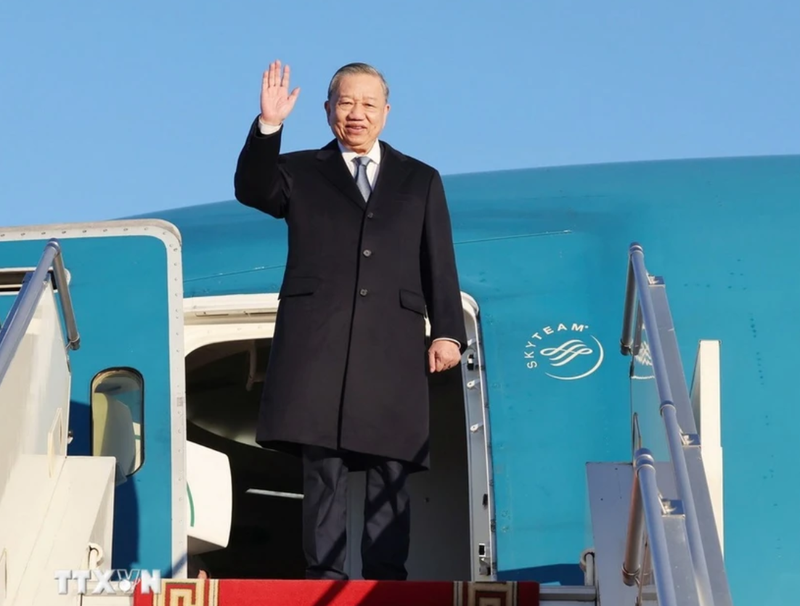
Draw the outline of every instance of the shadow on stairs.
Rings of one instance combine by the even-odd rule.
[[[483,606],[539,606],[539,584],[535,582],[514,581],[500,582],[376,581],[240,580],[190,580],[163,580],[161,594],[142,594],[138,585],[134,594],[134,606],[170,606],[177,604],[184,606]]]

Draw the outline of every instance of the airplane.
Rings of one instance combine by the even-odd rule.
[[[526,169],[445,176],[469,343],[460,367],[431,376],[431,471],[413,476],[409,582],[481,583],[502,593],[534,583],[540,604],[634,604],[640,591],[646,604],[723,604],[789,603],[797,585],[800,555],[792,546],[800,524],[792,508],[800,495],[793,464],[797,416],[794,369],[800,287],[791,276],[800,208],[800,155],[672,160]],[[304,563],[300,537],[302,490],[299,460],[256,446],[255,423],[287,255],[286,224],[230,200],[105,221],[0,228],[0,514],[0,604],[58,604],[52,570],[92,566],[158,572],[171,582],[192,582],[201,567],[218,586],[250,579],[302,582]],[[351,578],[358,582],[363,477],[354,473],[349,488],[348,563]],[[122,603],[144,603],[141,593]]]

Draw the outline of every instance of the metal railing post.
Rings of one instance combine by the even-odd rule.
[[[628,356],[632,350],[632,345],[634,328],[633,319],[633,312],[636,295],[636,287],[635,276],[632,263],[629,256],[627,271],[626,286],[623,315],[623,330],[620,343],[621,353]]]
[[[656,480],[655,462],[650,451],[646,449],[639,449],[634,465],[635,476],[639,478],[643,513],[649,539],[648,543],[652,558],[654,578],[658,597],[659,606],[678,606],[674,581],[670,564],[666,535],[662,517],[663,513]]]
[[[634,586],[640,576],[642,568],[642,554],[644,543],[644,525],[645,521],[642,503],[642,495],[640,490],[639,475],[634,466],[633,483],[631,493],[628,525],[627,529],[625,553],[622,571],[624,584],[628,586]]]
[[[69,343],[68,348],[78,349],[80,340],[63,262],[60,245],[57,240],[51,239],[46,245],[36,268],[24,282],[8,316],[8,320],[0,330],[0,381],[2,381],[27,330],[42,294],[52,265],[57,288],[62,305]]]
[[[69,348],[76,350],[80,348],[80,336],[77,327],[77,323],[68,282],[66,270],[64,264],[60,243],[55,239],[51,239],[47,245],[56,249],[56,253],[53,259],[53,269],[56,285],[61,303],[65,321]]]

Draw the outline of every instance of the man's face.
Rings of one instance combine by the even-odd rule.
[[[387,103],[380,78],[369,74],[348,74],[341,79],[338,90],[329,101],[324,102],[329,124],[335,137],[344,145],[353,151],[362,154],[368,152],[384,128],[390,107]]]

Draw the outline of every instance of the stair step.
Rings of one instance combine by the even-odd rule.
[[[133,602],[134,606],[166,606],[174,604],[199,606],[539,606],[539,584],[535,582],[496,582],[380,581],[271,580],[193,580],[163,580],[161,594],[142,594],[137,585]]]

